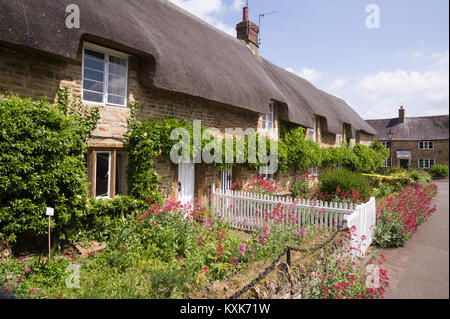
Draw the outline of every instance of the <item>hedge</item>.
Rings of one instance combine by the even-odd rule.
[[[98,108],[82,108],[80,104],[73,104],[71,113],[67,114],[67,98],[63,97],[56,106],[44,101],[34,101],[30,99],[22,99],[16,96],[9,96],[0,100],[0,241],[9,241],[14,242],[19,234],[31,229],[39,234],[47,232],[47,221],[44,214],[47,206],[54,207],[56,212],[52,222],[55,234],[64,239],[63,228],[77,221],[83,215],[87,199],[87,173],[84,156],[87,150],[86,143],[90,133],[94,129],[99,117]]]

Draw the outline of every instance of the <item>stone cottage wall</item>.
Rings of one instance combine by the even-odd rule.
[[[397,149],[411,149],[411,168],[418,168],[418,159],[434,159],[436,164],[449,165],[449,140],[434,140],[434,150],[419,150],[418,146],[420,141],[391,141],[392,149],[392,163],[395,168],[399,166],[398,160],[396,154]]]
[[[261,129],[262,115],[254,112],[192,96],[143,86],[138,79],[139,62],[137,57],[130,57],[129,62],[128,93],[128,100],[135,100],[139,102],[138,119],[143,120],[155,118],[173,117],[190,121],[201,120],[204,127],[215,127],[222,131],[226,128],[250,128]],[[56,93],[58,86],[68,86],[71,90],[71,96],[75,98],[81,98],[82,84],[82,59],[80,53],[76,61],[55,59],[34,52],[20,51],[6,47],[0,45],[0,87],[11,91],[23,97],[30,97],[34,99],[44,99],[52,103],[56,101]],[[98,149],[103,147],[124,148],[124,135],[127,131],[127,119],[130,113],[129,107],[104,106],[99,109],[101,117],[89,143],[90,147]],[[177,166],[163,159],[156,159],[156,170],[161,178],[159,189],[165,197],[177,198],[177,188],[178,170]],[[220,172],[210,165],[198,164],[196,168],[196,195],[203,200],[207,200],[212,182],[220,187]],[[318,124],[318,142],[322,147],[336,146],[336,135],[325,132],[322,127],[324,119]],[[275,175],[283,186],[284,190],[288,191],[300,174],[292,172],[286,172]],[[243,183],[247,182],[258,172],[238,167],[233,170],[233,177]],[[279,129],[279,108],[275,106],[275,128]]]

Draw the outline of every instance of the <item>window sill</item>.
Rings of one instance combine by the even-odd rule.
[[[106,103],[101,103],[89,101],[82,100],[82,103],[87,105],[98,106],[108,107],[123,108],[128,108],[128,105],[122,105]]]

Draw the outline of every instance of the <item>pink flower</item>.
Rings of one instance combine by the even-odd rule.
[[[241,244],[240,245],[240,252],[243,258],[245,256],[246,246],[246,245],[247,244],[243,243]]]
[[[301,228],[300,230],[300,234],[296,237],[299,237],[297,238],[306,237],[307,233],[307,232],[306,228]]]
[[[31,272],[31,270],[28,266],[25,271],[26,275],[27,274]]]

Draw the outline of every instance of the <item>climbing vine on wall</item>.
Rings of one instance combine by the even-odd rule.
[[[241,136],[227,137],[223,140],[216,139],[212,136],[201,140],[199,151],[193,148],[193,125],[187,121],[170,118],[162,119],[154,119],[141,122],[136,120],[137,102],[131,102],[130,130],[127,139],[129,145],[130,155],[128,173],[130,194],[138,198],[152,197],[158,198],[157,186],[160,178],[154,168],[154,159],[160,156],[170,161],[170,153],[174,145],[181,142],[181,139],[171,139],[171,133],[174,129],[183,128],[188,132],[189,138],[188,148],[192,159],[200,152],[219,153],[211,164],[218,169],[227,169],[229,163],[241,163],[254,170],[266,165],[259,162],[259,156],[252,156],[260,147],[257,141],[259,137],[257,133]],[[267,138],[262,154],[270,154],[270,144],[276,144],[278,151],[278,170],[283,171],[292,170],[296,171],[308,169],[313,166],[324,167],[332,167],[341,166],[351,170],[369,173],[373,172],[382,166],[382,160],[388,157],[387,152],[379,142],[374,142],[371,147],[359,144],[352,148],[348,144],[335,148],[323,148],[306,138],[304,127],[293,127],[282,129],[278,142]],[[201,136],[204,136],[205,128],[201,125]]]

